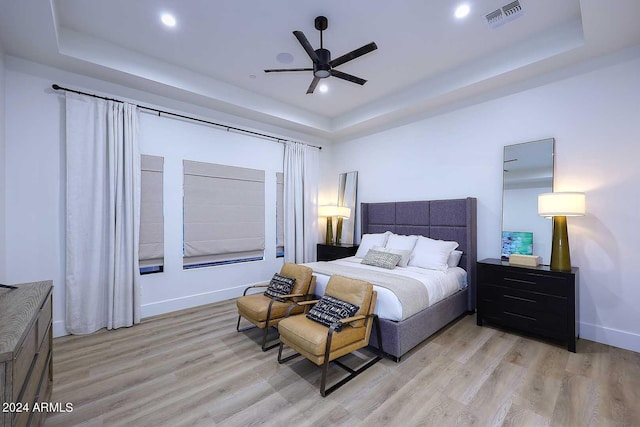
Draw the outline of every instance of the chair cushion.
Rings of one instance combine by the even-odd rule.
[[[354,316],[360,307],[354,304],[336,298],[329,295],[324,295],[310,310],[305,317],[329,327],[333,324],[338,322],[343,319]],[[342,330],[343,324],[339,323],[335,330],[338,331]]]
[[[290,277],[275,273],[272,278],[267,289],[264,293],[265,296],[269,297],[278,301],[283,301],[285,300],[279,297],[282,295],[287,295],[292,293],[292,289],[297,279]]]
[[[269,304],[272,300],[263,294],[251,294],[253,295],[242,296],[235,301],[240,315],[252,323],[261,328],[267,327],[266,321]],[[286,315],[286,311],[291,304],[290,302],[283,302],[273,301],[269,325],[275,324]],[[300,313],[304,311],[304,307],[297,307],[292,310],[292,314]]]
[[[314,355],[314,363],[321,363],[321,360],[324,356],[328,334],[327,327],[302,315],[296,315],[281,320],[278,326],[279,333],[283,342],[290,347],[306,355]],[[359,327],[345,326],[343,330],[339,332],[334,332],[331,344],[331,353],[346,346],[358,343],[361,347],[366,334],[366,327]]]

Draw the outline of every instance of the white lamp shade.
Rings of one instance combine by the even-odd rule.
[[[584,193],[576,192],[555,192],[553,193],[546,193],[538,195],[538,214],[545,217],[564,216],[581,216],[586,214],[585,206],[586,200]]]
[[[347,207],[341,206],[327,205],[325,206],[319,206],[318,211],[318,215],[322,217],[335,217],[333,216],[340,217],[349,218],[351,213],[351,209]]]

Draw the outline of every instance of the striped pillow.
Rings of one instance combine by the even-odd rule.
[[[279,296],[291,294],[296,279],[288,277],[275,273],[267,289],[264,293],[264,295],[275,300],[283,302],[286,301]]]
[[[359,309],[359,306],[350,303],[328,295],[324,295],[310,310],[305,317],[329,327],[333,324],[338,322],[342,319],[354,316]],[[340,322],[335,329],[335,331],[340,331],[343,326]]]

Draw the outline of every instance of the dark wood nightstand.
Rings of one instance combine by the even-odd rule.
[[[343,244],[337,245],[323,244],[319,243],[317,246],[317,261],[329,261],[341,258],[352,256],[356,253],[359,245],[351,244]]]
[[[576,341],[579,334],[578,289],[578,268],[572,268],[571,272],[552,271],[549,266],[532,267],[511,265],[506,261],[495,259],[485,259],[477,263],[477,324],[482,326],[484,321],[566,343],[569,351],[576,352]]]

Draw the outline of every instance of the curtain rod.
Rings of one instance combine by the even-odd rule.
[[[180,114],[157,109],[156,108],[140,105],[135,105],[139,108],[155,112],[159,115],[164,114],[188,120],[199,122],[223,128],[228,131],[232,130],[241,133],[273,140],[279,143],[292,142],[297,142],[261,133],[232,126],[225,125],[210,121],[193,117]],[[60,86],[57,84],[53,84],[52,87],[55,90],[62,90],[110,101],[125,103],[121,100],[84,92]],[[305,145],[322,150],[322,147],[309,144],[305,144]]]

